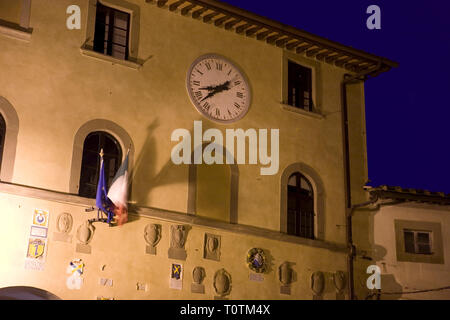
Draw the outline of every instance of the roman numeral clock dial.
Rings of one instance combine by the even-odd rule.
[[[245,116],[249,109],[251,96],[249,85],[246,78],[239,68],[227,59],[218,55],[209,54],[200,57],[193,62],[187,74],[187,88],[191,101],[199,112],[206,117],[211,120],[222,123],[230,123],[238,120]]]

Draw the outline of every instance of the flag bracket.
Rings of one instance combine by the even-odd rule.
[[[103,216],[103,212],[104,213],[102,210],[98,209],[97,212],[97,217],[92,219],[89,219],[88,222],[90,223],[99,222],[106,223],[110,226],[108,227],[112,227],[112,223],[110,220],[108,223],[108,219]]]

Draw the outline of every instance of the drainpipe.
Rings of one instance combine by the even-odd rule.
[[[347,86],[348,84],[366,80],[370,75],[375,76],[384,71],[382,68],[382,61],[380,60],[376,67],[362,73],[354,75],[345,74],[341,84],[342,108],[343,147],[344,159],[344,185],[346,212],[346,239],[348,251],[347,262],[349,296],[350,301],[355,299],[354,288],[354,279],[353,262],[356,252],[356,248],[353,243],[352,234],[352,216],[354,209],[374,203],[377,200],[367,202],[362,204],[352,205],[351,193],[350,166],[349,143],[348,115],[347,94]]]

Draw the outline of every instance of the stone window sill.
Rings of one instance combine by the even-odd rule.
[[[281,105],[282,109],[288,111],[298,114],[310,117],[321,120],[325,118],[322,114],[315,112],[310,111],[306,111],[302,109],[288,105],[284,103],[281,103]]]
[[[0,34],[10,38],[12,38],[27,42],[31,42],[31,38],[32,30],[30,29],[26,29],[12,23],[7,25],[2,23],[0,25]]]
[[[108,62],[113,64],[119,64],[127,67],[133,69],[137,70],[141,68],[142,66],[143,65],[129,60],[125,60],[114,58],[114,57],[99,53],[89,48],[83,47],[81,47],[80,50],[82,55],[94,58]]]

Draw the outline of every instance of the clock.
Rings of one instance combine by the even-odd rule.
[[[188,71],[186,83],[189,96],[193,104],[201,114],[211,120],[221,123],[231,123],[243,118],[248,111],[250,104],[251,96],[249,84],[245,76],[237,66],[227,59],[219,55],[213,54],[207,54],[198,58],[193,62]]]

